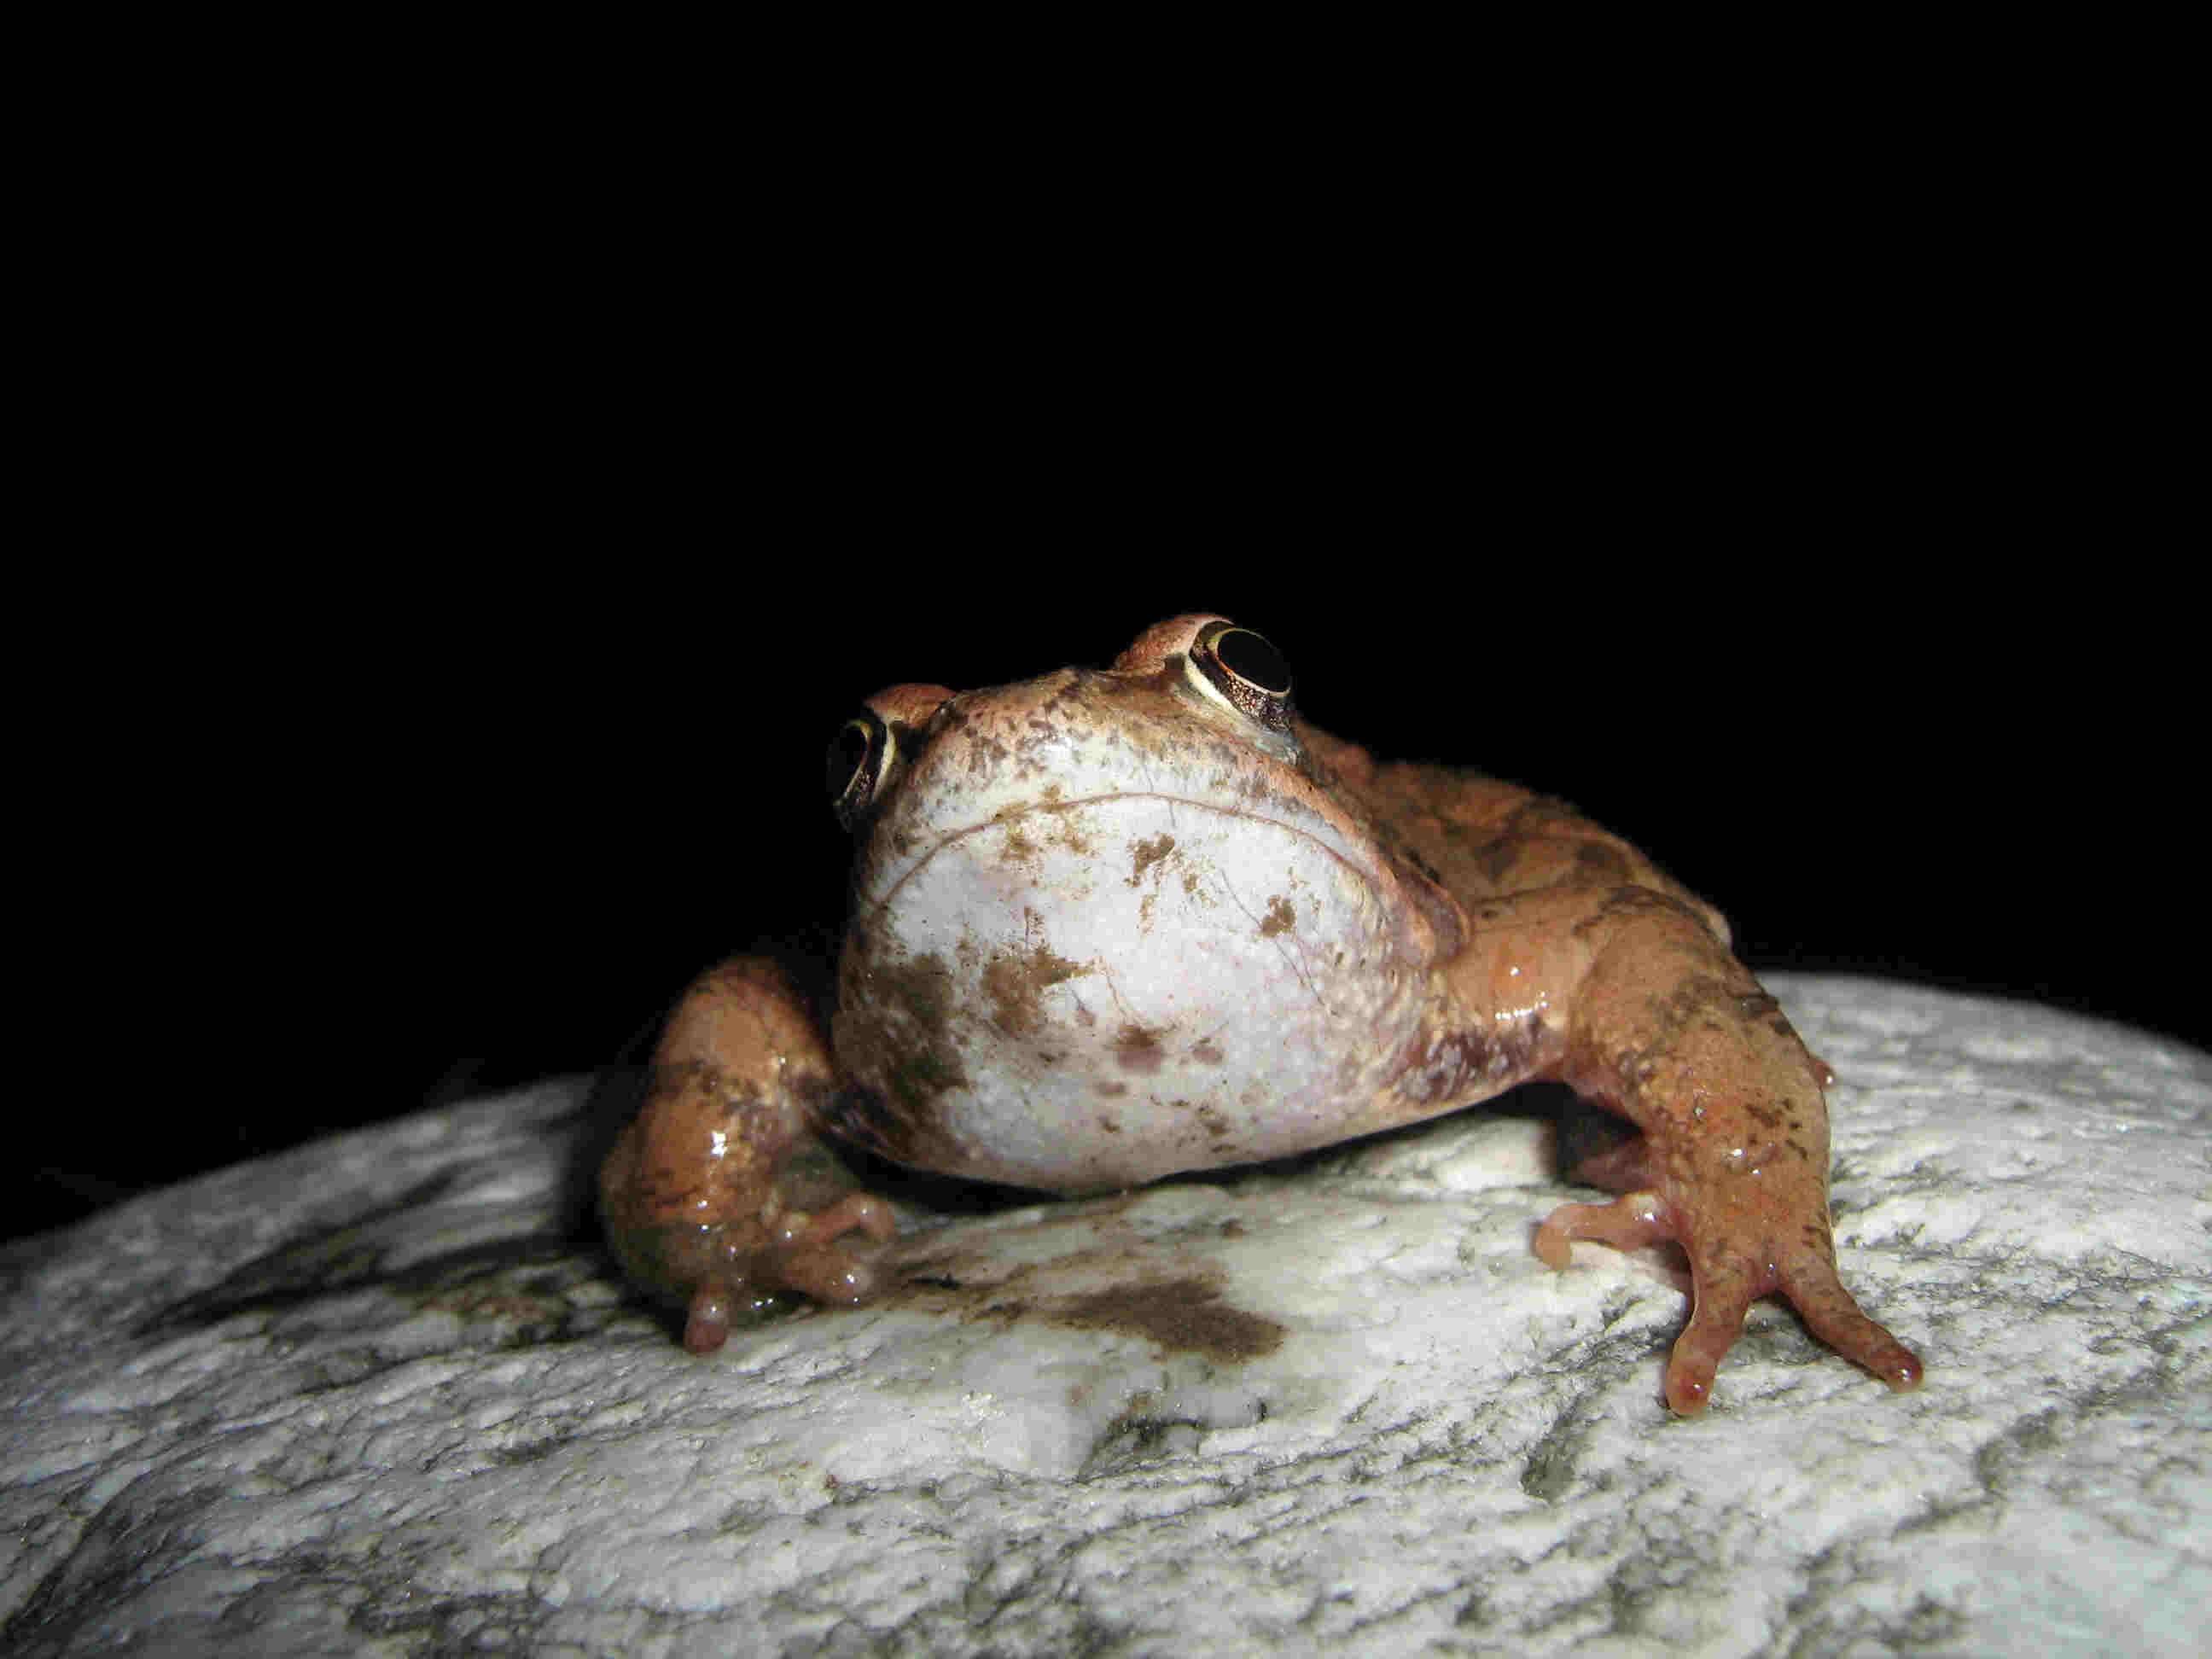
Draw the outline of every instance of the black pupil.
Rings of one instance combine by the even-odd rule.
[[[871,735],[864,722],[857,719],[850,721],[837,733],[828,750],[824,773],[828,793],[833,801],[842,799],[866,760],[871,746]]]
[[[1264,637],[1249,629],[1230,629],[1218,636],[1212,646],[1218,659],[1238,677],[1272,696],[1288,696],[1291,682],[1287,659]]]

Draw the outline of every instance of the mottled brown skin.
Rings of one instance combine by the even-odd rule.
[[[974,736],[1004,699],[1007,744],[1049,698],[1110,722],[1125,705],[1150,722],[1188,720],[1194,738],[1249,770],[1248,786],[1299,798],[1370,850],[1383,899],[1403,920],[1395,969],[1412,973],[1419,1017],[1381,1072],[1384,1084],[1344,1103],[1336,1127],[1346,1136],[1452,1109],[1529,1079],[1555,1079],[1635,1124],[1642,1138],[1580,1166],[1579,1177],[1622,1194],[1608,1205],[1563,1205],[1535,1231],[1534,1253],[1560,1268],[1577,1237],[1626,1248],[1671,1239],[1688,1255],[1694,1304],[1667,1368],[1666,1398],[1678,1413],[1700,1412],[1752,1300],[1779,1292],[1822,1340],[1896,1389],[1918,1382],[1919,1360],[1860,1310],[1837,1276],[1826,1201],[1826,1071],[1729,948],[1725,921],[1620,841],[1556,803],[1497,781],[1431,767],[1376,764],[1363,750],[1288,721],[1248,757],[1236,741],[1239,715],[1190,697],[1177,680],[1201,617],[1177,617],[1143,635],[1107,676],[1045,680],[953,700],[943,687],[896,687],[871,701],[913,755]],[[771,967],[741,959],[706,975],[672,1016],[655,1062],[649,1098],[602,1170],[602,1210],[623,1266],[647,1291],[688,1309],[685,1346],[702,1353],[721,1346],[734,1312],[783,1290],[846,1304],[872,1295],[886,1273],[880,1252],[848,1248],[852,1232],[880,1244],[893,1232],[888,1211],[819,1157],[816,1131],[836,1133],[918,1166],[963,1171],[957,1136],[912,1103],[956,1081],[912,1071],[959,1063],[949,1043],[939,1057],[880,1052],[898,1026],[840,1016],[837,1060],[799,1000]],[[1016,1032],[1036,1023],[1041,1001],[1084,969],[1042,947],[996,962],[982,981],[999,1027]],[[933,1015],[944,993],[915,968],[846,975],[847,1015],[872,992]],[[1132,886],[1168,848],[1139,841],[1129,860]],[[1091,683],[1121,700],[1083,702]]]

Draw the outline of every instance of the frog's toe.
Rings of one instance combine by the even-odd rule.
[[[1533,1252],[1554,1270],[1565,1269],[1569,1264],[1571,1242],[1580,1238],[1628,1250],[1657,1242],[1678,1240],[1680,1234],[1667,1218],[1662,1200],[1655,1192],[1631,1192],[1604,1204],[1571,1203],[1559,1206],[1538,1227],[1532,1241]]]
[[[693,1355],[708,1355],[719,1350],[727,1340],[738,1306],[757,1307],[760,1298],[749,1296],[737,1284],[720,1279],[702,1282],[695,1290],[688,1306],[682,1346]]]
[[[1739,1337],[1753,1296],[1747,1281],[1735,1274],[1721,1285],[1710,1287],[1701,1281],[1695,1286],[1691,1319],[1672,1349],[1664,1383],[1667,1404],[1678,1415],[1689,1416],[1701,1413],[1709,1403],[1719,1364]]]
[[[872,1194],[852,1192],[817,1214],[794,1218],[781,1229],[776,1244],[765,1251],[757,1277],[825,1305],[854,1305],[869,1298],[881,1287],[882,1267],[867,1255],[856,1255],[835,1242],[858,1231],[875,1245],[884,1243],[896,1235],[896,1223],[888,1204]]]
[[[1675,1344],[1667,1370],[1665,1389],[1668,1404],[1679,1415],[1697,1415],[1708,1405],[1719,1364],[1739,1335],[1749,1304],[1762,1287],[1753,1277],[1709,1255],[1704,1261],[1692,1260],[1692,1309],[1689,1323]],[[1567,1266],[1571,1240],[1586,1239],[1622,1249],[1683,1240],[1683,1227],[1663,1198],[1655,1192],[1638,1190],[1601,1205],[1569,1204],[1558,1207],[1538,1229],[1532,1243],[1536,1255],[1556,1269]]]
[[[1824,1254],[1808,1251],[1784,1263],[1778,1285],[1814,1336],[1899,1392],[1916,1388],[1923,1379],[1923,1365],[1917,1356],[1875,1321],[1866,1315],[1842,1284],[1832,1260]]]

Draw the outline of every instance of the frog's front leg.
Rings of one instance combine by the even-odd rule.
[[[1862,1311],[1837,1274],[1827,1203],[1828,1129],[1822,1090],[1830,1079],[1752,975],[1688,908],[1657,892],[1620,890],[1578,928],[1594,955],[1575,1000],[1565,1055],[1555,1073],[1586,1097],[1627,1117],[1644,1132],[1641,1140],[1586,1163],[1577,1174],[1624,1194],[1608,1205],[1565,1205],[1543,1223],[1534,1241],[1537,1254],[1555,1268],[1566,1265],[1571,1239],[1589,1238],[1626,1248],[1668,1238],[1684,1247],[1692,1274],[1692,1314],[1669,1359],[1665,1389],[1670,1407],[1686,1415],[1705,1408],[1719,1362],[1736,1338],[1751,1301],[1774,1291],[1788,1297],[1815,1335],[1897,1389],[1916,1386],[1922,1374],[1917,1357]]]
[[[629,1278],[658,1299],[686,1308],[685,1348],[709,1353],[724,1344],[734,1314],[793,1290],[823,1304],[855,1304],[877,1288],[877,1269],[836,1243],[855,1230],[879,1243],[896,1231],[889,1206],[856,1186],[814,1133],[815,1121],[837,1086],[829,1048],[801,999],[774,963],[743,957],[725,963],[698,980],[671,1016],[653,1063],[643,1107],[611,1150],[600,1171],[600,1204],[610,1241]]]

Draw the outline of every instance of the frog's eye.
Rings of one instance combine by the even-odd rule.
[[[842,825],[849,832],[888,798],[913,757],[927,748],[933,717],[955,696],[946,687],[926,683],[890,686],[875,694],[833,738],[826,757],[825,781],[832,806]]]
[[[1291,678],[1287,660],[1273,645],[1257,632],[1220,620],[1205,626],[1195,637],[1186,655],[1186,676],[1200,694],[1229,706],[1270,732],[1288,731],[1291,719]]]
[[[871,709],[864,709],[848,721],[831,741],[825,761],[825,781],[832,808],[841,825],[849,831],[884,793],[897,771],[901,761],[896,728]]]

